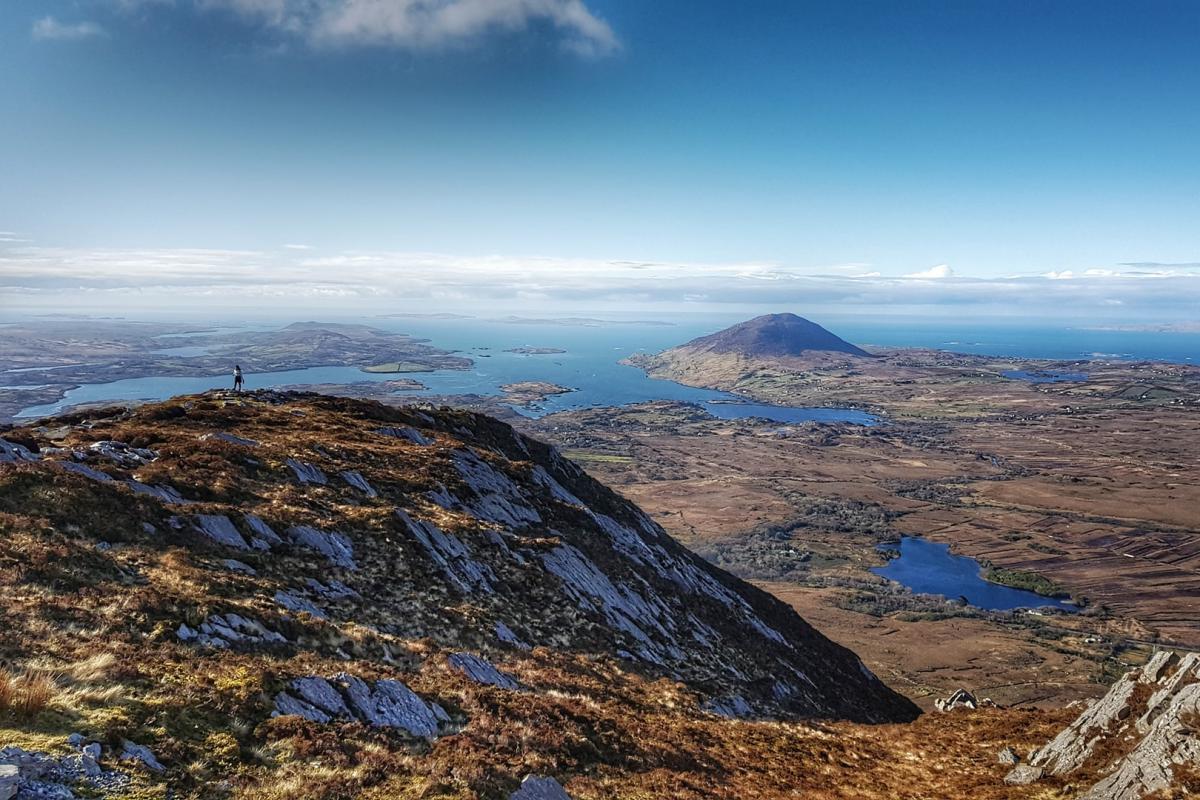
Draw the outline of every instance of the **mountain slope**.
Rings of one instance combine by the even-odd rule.
[[[844,340],[817,324],[791,313],[780,313],[760,316],[714,333],[691,340],[678,348],[697,353],[734,354],[750,358],[800,356],[812,353],[838,353],[862,357],[870,357],[869,353]]]
[[[480,760],[468,785],[512,785],[531,755],[513,756],[505,742],[575,730],[592,700],[555,701],[599,680],[606,697],[673,710],[695,720],[716,716],[827,717],[873,722],[912,720],[916,709],[871,675],[853,654],[823,638],[785,605],[688,553],[638,510],[551,450],[491,418],[460,411],[427,412],[315,395],[211,393],[133,409],[70,415],[4,433],[0,451],[0,584],[3,596],[0,655],[4,663],[64,676],[96,654],[112,654],[108,680],[125,702],[96,701],[86,680],[59,686],[58,715],[37,724],[84,732],[116,747],[149,745],[177,788],[232,773],[254,783],[274,774],[271,764],[255,762],[255,747],[325,748],[322,729],[387,731],[406,740],[439,740],[435,752],[466,746],[487,730],[500,754]],[[629,748],[581,733],[581,741],[534,744],[532,752],[572,753],[570,763],[608,763]],[[529,700],[494,700],[491,712],[461,688],[464,681],[487,688],[492,698],[530,691]],[[204,776],[177,771],[192,759],[212,764]]]

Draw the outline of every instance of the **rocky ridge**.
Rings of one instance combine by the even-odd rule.
[[[78,659],[102,647],[123,664],[119,690],[135,694],[115,719],[109,701],[78,700],[70,718],[112,748],[132,739],[150,744],[169,785],[184,789],[200,778],[179,768],[190,760],[211,761],[210,776],[236,774],[250,788],[271,771],[244,760],[254,746],[323,747],[322,729],[363,731],[361,737],[393,736],[436,752],[468,746],[489,726],[495,703],[507,709],[494,724],[538,724],[541,736],[552,736],[560,696],[593,672],[612,692],[646,692],[699,718],[842,718],[874,723],[912,719],[916,709],[873,676],[852,653],[828,641],[777,600],[703,562],[670,539],[652,520],[545,445],[518,435],[507,425],[466,411],[399,409],[347,399],[264,392],[238,396],[216,392],[143,407],[69,415],[4,433],[0,449],[0,559],[18,566],[3,575],[6,625],[0,626],[0,653],[9,664]],[[479,761],[477,785],[518,791],[523,775],[534,774],[529,796],[552,796],[545,769],[521,753]],[[429,780],[396,762],[386,780]],[[274,797],[261,787],[236,796]]]

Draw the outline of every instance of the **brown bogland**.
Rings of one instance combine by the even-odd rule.
[[[1045,362],[965,356],[931,351],[894,351],[866,359],[827,355],[806,359],[752,359],[726,354],[699,356],[678,350],[638,360],[654,376],[739,393],[756,401],[795,406],[851,406],[879,413],[885,423],[874,427],[713,420],[696,407],[665,403],[553,415],[532,424],[595,474],[646,509],[679,540],[783,598],[919,701],[965,684],[1015,703],[1058,704],[1094,693],[1153,642],[1200,648],[1200,368],[1170,364]],[[1067,593],[1087,604],[1081,614],[985,614],[908,597],[902,602],[867,569],[884,563],[875,546],[903,535],[921,535],[1015,575]],[[1007,370],[1087,372],[1087,381],[1036,383],[1002,377]]]

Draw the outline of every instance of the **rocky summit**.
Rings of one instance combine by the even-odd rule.
[[[46,780],[68,792],[76,775],[57,765],[86,754],[92,793],[147,785],[250,797],[350,797],[386,785],[387,797],[557,797],[569,777],[602,763],[637,772],[634,739],[653,735],[667,715],[676,733],[732,719],[777,720],[824,718],[876,724],[912,720],[918,711],[866,669],[854,654],[824,638],[780,601],[704,562],[669,538],[648,516],[546,446],[493,419],[466,411],[407,409],[316,395],[217,392],[134,408],[81,412],[6,431],[0,441],[0,582],[2,589],[0,714],[16,715],[15,727],[0,726],[29,792]],[[689,753],[678,752],[680,762],[653,767],[688,772]],[[611,727],[612,705],[637,732]]]

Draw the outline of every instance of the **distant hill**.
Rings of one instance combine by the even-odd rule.
[[[725,353],[742,355],[748,357],[772,357],[795,356],[817,352],[833,352],[862,357],[870,357],[869,353],[837,336],[814,322],[790,313],[780,313],[760,316],[709,335],[694,339],[679,348],[702,353]]]

